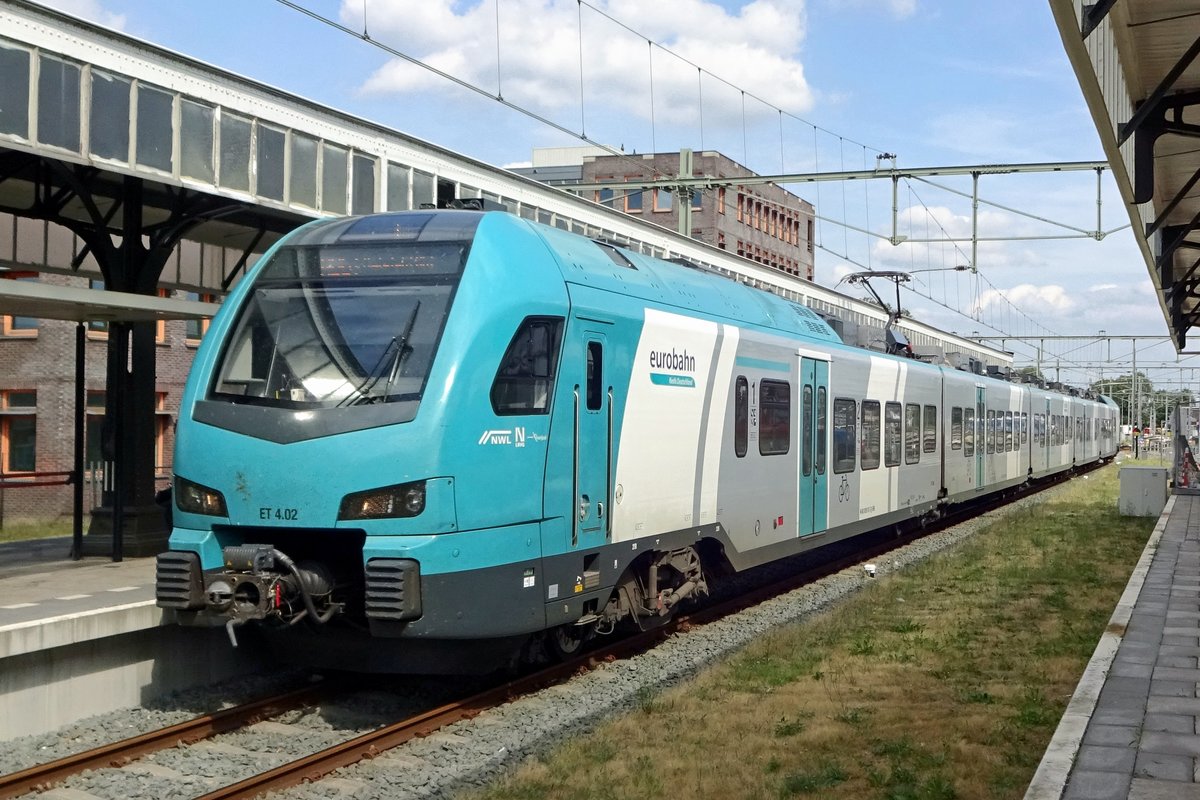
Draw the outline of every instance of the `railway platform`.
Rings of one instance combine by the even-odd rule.
[[[1025,796],[1026,800],[1174,800],[1200,798],[1200,497],[1177,495],[1169,499],[1050,744]]]
[[[92,715],[148,702],[169,692],[216,681],[242,671],[259,671],[262,663],[252,641],[234,651],[222,630],[186,631],[173,625],[170,614],[156,607],[154,597],[155,558],[133,558],[117,563],[104,559],[69,560],[70,538],[0,544],[0,739],[50,731]]]

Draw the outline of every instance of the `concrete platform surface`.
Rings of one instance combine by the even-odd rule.
[[[1027,800],[1200,800],[1200,497],[1178,495],[1169,500],[1025,796]]]

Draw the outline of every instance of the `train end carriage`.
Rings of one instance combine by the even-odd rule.
[[[1098,421],[1101,416],[1103,406],[1095,402],[1089,397],[1072,397],[1072,409],[1075,420],[1073,428],[1074,435],[1072,443],[1074,448],[1073,464],[1077,467],[1093,464],[1100,460],[1100,442]]]
[[[1120,414],[1119,407],[1110,397],[1101,395],[1098,399],[1100,406],[1097,416],[1099,431],[1099,444],[1098,448],[1101,459],[1112,459],[1117,453],[1120,428]]]

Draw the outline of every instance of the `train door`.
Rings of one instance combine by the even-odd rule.
[[[611,539],[611,496],[613,453],[613,394],[606,367],[606,338],[603,332],[584,328],[573,344],[582,351],[574,361],[582,368],[573,387],[574,434],[573,447],[573,496],[574,500],[571,548],[585,548],[598,546]]]
[[[800,374],[801,391],[799,507],[799,535],[804,536],[822,532],[827,528],[827,455],[829,403],[828,396],[829,362],[802,356]]]
[[[986,447],[985,446],[989,433],[986,422],[985,388],[981,386],[976,386],[976,420],[977,428],[975,452],[975,487],[977,491],[985,489],[984,472]]]

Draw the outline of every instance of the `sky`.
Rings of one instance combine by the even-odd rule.
[[[48,5],[501,167],[528,164],[534,147],[581,145],[579,135],[632,153],[715,149],[763,174],[874,169],[882,153],[895,154],[899,167],[1104,160],[1100,142],[1045,0],[979,3],[956,0],[523,0],[291,0],[481,90],[475,92],[274,0],[42,0]],[[979,244],[975,274],[951,270],[972,261],[970,242],[892,245],[892,185],[886,180],[788,185],[818,209],[816,281],[833,288],[850,272],[885,269],[910,271],[914,290],[901,294],[906,312],[930,325],[964,334],[1166,336],[1166,326],[1114,182],[1102,177],[1098,220],[1096,173],[980,177],[979,236],[1008,239]],[[896,232],[911,239],[970,235],[970,177],[902,181],[897,190]],[[1078,384],[1128,370],[1129,341],[1046,344],[1043,371]],[[1171,344],[1139,341],[1138,365],[1176,362]],[[1200,374],[1172,369],[1150,374],[1165,389],[1178,380],[1200,387]],[[1077,233],[1035,218],[1108,235],[1055,240],[1034,237]],[[550,126],[486,97],[496,94],[558,125]],[[1008,340],[1022,364],[1035,359],[1035,349]],[[839,290],[861,297],[863,290],[842,283]]]

